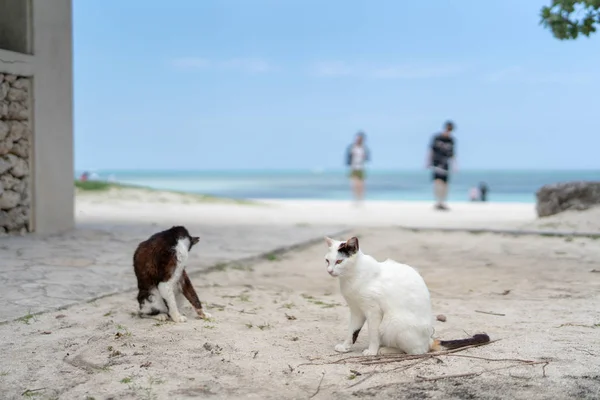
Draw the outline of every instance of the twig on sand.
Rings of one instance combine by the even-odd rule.
[[[309,399],[311,399],[316,396],[319,392],[321,385],[322,382],[324,378],[325,374],[324,370],[323,372],[316,390],[314,394],[309,397]]]
[[[397,354],[374,356],[376,357],[365,357],[358,356],[346,358],[329,363],[330,364],[358,363],[364,365],[372,365],[392,363],[420,359],[428,359],[463,351],[472,348],[490,344],[501,339],[498,339],[493,341],[462,347],[457,349],[447,350],[416,355]]]
[[[391,369],[386,372],[395,372],[404,371],[409,369],[415,366],[424,362],[428,361],[430,359],[422,359],[415,362],[405,366],[397,367]],[[436,360],[438,359],[434,358],[432,358]]]
[[[28,396],[37,395],[36,391],[37,392],[42,391],[46,389],[45,386],[44,388],[30,389],[25,390],[22,394],[22,396]]]
[[[573,349],[580,351],[592,356],[597,356],[596,354],[586,349],[579,348],[575,347],[573,347]]]
[[[382,371],[375,370],[367,374],[363,374],[365,377],[359,381],[352,384],[347,388],[351,388],[363,383],[374,376],[379,373],[383,373],[396,372],[407,370],[418,364],[422,363],[429,360],[430,359],[422,359],[408,365],[394,368]],[[374,367],[377,368],[378,366]]]
[[[302,363],[297,365],[296,367],[307,366],[324,365],[341,364],[354,363],[364,365],[372,365],[393,363],[412,360],[423,359],[428,359],[463,351],[468,349],[487,345],[498,341],[502,339],[497,339],[484,343],[480,343],[455,349],[416,355],[398,354],[393,354],[373,356],[355,356],[343,358],[335,361],[315,363]]]
[[[571,323],[565,323],[556,327],[556,328],[569,327],[580,327],[589,328],[593,329],[600,326],[600,324],[590,325],[579,324]]]
[[[505,316],[505,314],[499,313],[489,312],[477,310],[475,310],[475,312],[485,314],[499,316]]]
[[[244,310],[246,309],[239,310],[233,309],[236,311],[240,313],[255,315],[257,314],[256,312],[248,311]]]
[[[449,356],[469,358],[482,360],[492,362],[516,362],[526,365],[545,364],[543,367],[543,375],[545,378],[545,367],[550,361],[538,361],[509,358],[501,358],[497,359],[461,354],[451,354],[444,354]],[[350,388],[362,383],[373,376],[378,373],[384,373],[402,371],[409,369],[416,365],[426,361],[432,358],[436,360],[435,356],[430,358],[424,358],[408,365],[382,371],[372,371],[371,373],[365,374],[365,378],[349,386]],[[468,376],[480,374],[484,372],[495,371],[495,369],[493,370],[464,374]],[[502,367],[499,369],[511,368],[519,365],[514,365],[509,367]],[[428,380],[421,377],[417,377],[423,380]],[[449,377],[460,377],[458,376],[446,376]],[[442,377],[438,378],[442,380]]]
[[[542,369],[543,377],[546,377],[546,373],[545,369],[546,367],[549,363],[550,362],[546,362],[543,366],[542,364]]]
[[[425,381],[429,382],[434,381],[445,379],[459,378],[464,377],[470,377],[482,375],[483,373],[497,371],[501,370],[508,369],[520,366],[527,366],[534,365],[543,364],[543,375],[545,378],[545,368],[549,363],[549,361],[530,361],[517,364],[491,369],[482,370],[482,371],[450,375],[446,375],[434,377],[429,377],[417,376],[418,381]]]
[[[529,363],[534,362],[536,361],[530,360],[519,359],[509,358],[502,358],[496,359],[470,355],[460,354],[448,354],[448,356],[461,357],[467,358],[478,359],[487,361],[500,362],[514,362]]]

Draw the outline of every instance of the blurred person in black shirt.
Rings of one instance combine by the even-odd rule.
[[[454,172],[455,154],[455,140],[452,135],[455,127],[453,122],[447,121],[444,126],[444,131],[434,136],[431,141],[427,167],[432,169],[432,179],[434,183],[434,193],[436,201],[435,208],[439,210],[448,210],[446,202],[448,191],[448,186],[451,169],[451,163]]]

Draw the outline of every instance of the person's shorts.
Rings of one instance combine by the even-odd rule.
[[[351,179],[352,178],[355,178],[360,180],[364,180],[365,176],[364,170],[352,170],[350,174]]]
[[[444,182],[448,182],[449,180],[449,171],[445,169],[438,167],[434,167],[433,170],[432,175],[432,179],[433,181],[440,180]]]

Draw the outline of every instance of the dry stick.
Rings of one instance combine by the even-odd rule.
[[[477,344],[463,347],[455,349],[436,352],[428,353],[417,355],[406,355],[399,357],[398,356],[392,357],[387,356],[379,359],[371,360],[367,360],[359,361],[360,364],[365,365],[373,365],[391,363],[399,362],[408,360],[421,359],[425,359],[434,358],[438,356],[447,355],[466,350],[468,349],[485,345],[495,342],[496,340],[491,342]]]
[[[22,394],[22,396],[26,396],[35,392],[41,391],[46,389],[45,386],[44,388],[30,389],[25,390]]]
[[[525,380],[530,380],[533,378],[527,377],[526,377],[514,375],[513,374],[509,372],[509,374],[508,374],[511,378]]]
[[[406,366],[404,366],[396,367],[386,371],[384,372],[392,372],[408,370],[414,366],[419,364],[431,360],[429,359],[422,359]],[[434,359],[436,358],[432,358],[430,359]]]
[[[484,373],[513,368],[519,366],[523,366],[523,365],[527,366],[540,364],[544,364],[543,373],[545,377],[545,366],[550,363],[547,361],[536,361],[530,362],[508,366],[491,369],[483,370],[483,371],[467,373],[451,375],[447,375],[428,378],[427,377],[417,376],[420,381],[435,381],[443,379],[447,379],[465,377],[469,377],[482,375]]]
[[[512,365],[488,370],[485,370],[477,372],[443,376],[427,378],[421,376],[417,376],[420,382],[442,380],[440,379],[477,376],[482,374],[486,372],[492,372],[494,371],[512,368],[523,365],[526,366],[539,364],[543,364],[542,369],[543,377],[546,377],[545,368],[549,363],[549,361],[530,361],[523,364]],[[367,389],[381,389],[400,384],[397,382],[394,383],[381,385],[373,387]],[[423,359],[418,362],[426,361],[426,359]],[[394,370],[389,370],[385,372],[390,372]]]
[[[356,356],[344,358],[332,362],[310,363],[302,363],[297,365],[296,367],[306,366],[327,365],[355,363],[363,365],[372,365],[392,363],[412,360],[421,359],[427,359],[434,358],[438,356],[447,355],[458,352],[464,351],[468,349],[487,345],[498,341],[502,339],[497,339],[484,343],[480,343],[455,349],[415,355],[397,354],[393,354],[374,356],[369,357],[365,356]]]
[[[583,349],[574,347],[574,349],[585,353],[592,356],[596,356],[597,355],[592,352],[586,349]]]
[[[323,372],[320,380],[316,390],[314,394],[308,398],[311,399],[316,396],[319,392],[321,385],[322,382],[325,375],[325,372]]]
[[[256,312],[246,311],[244,309],[240,310],[233,309],[233,310],[238,312],[241,313],[247,314],[256,315]]]
[[[477,310],[474,311],[478,313],[493,315],[498,316],[505,316],[505,314],[499,313],[489,312]]]
[[[349,357],[330,362],[316,363],[303,363],[296,366],[298,367],[303,366],[326,365],[337,364],[356,363],[364,365],[372,365],[389,363],[420,359],[428,359],[434,357],[455,353],[469,349],[486,345],[499,341],[501,338],[484,343],[480,343],[455,349],[416,355],[396,354],[381,355],[372,357],[358,356]]]
[[[546,366],[550,363],[549,362],[545,362],[547,363],[543,365],[542,366],[543,377],[546,377],[546,369],[545,371]]]
[[[509,361],[527,363],[534,362],[536,361],[530,360],[518,359],[508,358],[504,358],[496,359],[477,356],[458,354],[448,354],[448,356],[461,357],[476,359],[479,359],[487,361],[498,361],[511,362]]]
[[[378,373],[387,373],[392,372],[403,371],[411,368],[416,365],[424,362],[429,360],[431,359],[422,359],[406,366],[404,366],[398,367],[383,371],[379,371],[375,370],[368,374],[367,374],[365,378],[349,386],[348,388],[351,388],[356,386],[364,382],[368,379],[369,379]]]

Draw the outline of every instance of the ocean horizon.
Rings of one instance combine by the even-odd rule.
[[[317,200],[351,200],[351,195],[348,174],[346,170],[179,170],[110,170],[87,170],[93,179],[105,180],[157,189],[201,194],[238,199],[294,199]],[[484,181],[489,188],[488,201],[493,202],[535,203],[535,192],[544,185],[563,181],[600,181],[600,170],[464,170],[451,175],[449,194],[449,201],[469,201],[469,190]],[[433,197],[430,171],[424,170],[366,170],[366,200],[395,201],[432,201]],[[83,171],[79,170],[75,174],[75,179],[79,178]]]

